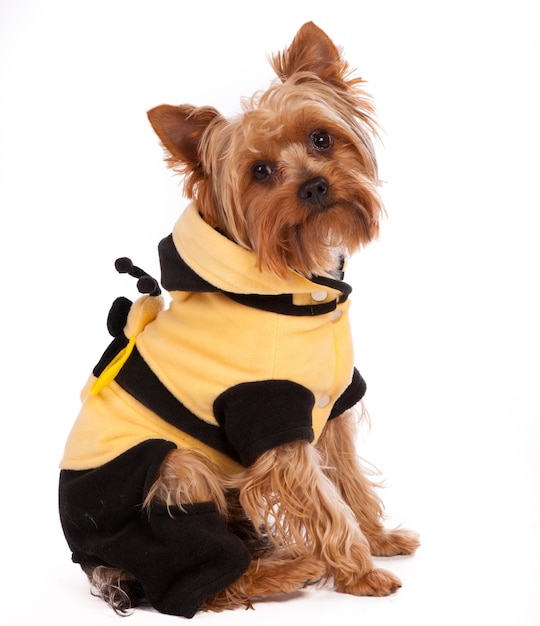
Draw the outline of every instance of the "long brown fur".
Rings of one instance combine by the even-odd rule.
[[[162,105],[149,112],[149,118],[168,153],[169,165],[185,176],[185,194],[196,199],[206,221],[240,245],[255,252],[261,268],[283,277],[291,268],[306,276],[329,274],[337,268],[340,256],[351,253],[377,236],[383,206],[378,191],[377,165],[371,139],[376,133],[374,109],[360,79],[351,77],[349,67],[329,38],[312,23],[304,25],[289,48],[272,59],[280,82],[245,102],[243,116],[227,121],[212,107]],[[352,410],[328,422],[316,446],[299,440],[263,453],[252,465],[239,474],[227,475],[195,450],[175,450],[169,454],[144,504],[150,511],[154,502],[179,507],[196,502],[213,501],[232,531],[244,540],[254,559],[246,572],[231,586],[205,601],[202,609],[217,611],[241,606],[250,607],[256,598],[290,592],[314,583],[332,583],[338,591],[358,595],[383,596],[394,592],[402,585],[396,575],[374,567],[372,556],[412,554],[419,544],[417,534],[399,529],[388,531],[383,527],[383,506],[375,484],[357,456],[355,442],[356,424]],[[129,607],[130,593],[137,602],[137,586],[128,573],[101,567],[88,572],[95,589],[122,613]],[[317,204],[303,201],[298,191],[304,180],[321,177],[330,183],[327,195]],[[306,136],[323,129],[334,141],[325,153],[306,145]],[[253,169],[258,163],[270,173],[267,180],[254,180]]]
[[[256,252],[261,267],[284,278],[291,267],[305,276],[327,274],[336,264],[335,249],[351,253],[377,236],[382,203],[378,191],[378,172],[371,137],[377,133],[371,97],[362,89],[363,80],[350,78],[348,64],[342,60],[331,40],[311,23],[301,29],[290,48],[273,59],[273,64],[282,82],[244,102],[244,114],[237,119],[227,120],[211,107],[161,105],[149,112],[149,119],[170,155],[168,159],[170,166],[185,176],[186,196],[196,198],[207,222],[219,229],[240,245]],[[332,191],[324,210],[314,211],[298,198],[297,190],[300,183],[316,175],[332,181]],[[330,159],[305,148],[305,135],[321,129],[326,131],[335,138]],[[252,179],[252,166],[257,160],[276,168],[272,179],[263,184]]]

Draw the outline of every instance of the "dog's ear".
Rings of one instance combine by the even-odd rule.
[[[217,110],[211,107],[202,107],[198,108],[191,105],[174,106],[170,105],[160,105],[150,110],[147,114],[152,127],[171,156],[169,160],[172,164],[179,161],[183,163],[186,170],[194,170],[200,165],[199,142],[206,128],[215,120],[222,117]]]
[[[285,51],[273,55],[271,59],[273,67],[280,79],[284,82],[299,72],[303,73],[303,77],[299,77],[299,83],[306,80],[306,74],[314,74],[327,83],[343,86],[345,76],[348,70],[348,65],[341,57],[339,50],[325,33],[311,21],[301,27],[290,46]]]

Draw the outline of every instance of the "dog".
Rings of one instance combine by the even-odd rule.
[[[213,107],[159,105],[147,114],[165,150],[169,166],[184,177],[186,197],[191,201],[168,236],[160,242],[161,285],[171,296],[166,307],[159,283],[125,257],[116,261],[117,270],[136,277],[142,295],[133,303],[123,296],[114,302],[107,321],[113,339],[82,391],[82,409],[67,440],[60,473],[59,496],[60,519],[73,559],[88,576],[93,590],[122,615],[142,603],[168,614],[191,617],[198,611],[252,607],[255,599],[293,592],[311,584],[331,584],[340,593],[385,597],[402,586],[395,574],[374,567],[372,556],[409,555],[420,545],[415,532],[383,527],[383,505],[374,482],[356,454],[355,433],[366,385],[355,365],[348,314],[351,288],[343,281],[346,258],[377,237],[383,208],[373,142],[378,132],[372,100],[329,37],[312,22],[304,24],[289,47],[271,58],[278,79],[265,91],[244,102],[242,115],[228,121]]]

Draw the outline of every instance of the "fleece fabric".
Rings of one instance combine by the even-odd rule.
[[[316,442],[329,418],[357,403],[365,391],[365,384],[353,366],[353,350],[348,316],[350,287],[340,280],[307,279],[291,271],[288,282],[258,269],[254,253],[237,246],[205,223],[192,203],[178,221],[171,236],[161,242],[162,284],[171,294],[170,307],[160,310],[161,299],[145,296],[135,303],[128,317],[124,340],[134,338],[134,350],[117,377],[96,394],[91,393],[94,374],[83,391],[83,406],[66,445],[62,469],[82,470],[98,467],[149,438],[166,439],[183,448],[197,448],[228,472],[251,464],[259,454],[288,440],[305,439]],[[150,381],[162,390],[155,405],[143,395]],[[159,410],[169,399],[176,405],[177,418]]]
[[[61,464],[60,507],[62,523],[75,562],[124,567],[136,575],[153,605],[161,611],[190,617],[204,598],[231,583],[246,570],[250,557],[240,540],[230,533],[207,502],[202,511],[174,512],[174,523],[141,510],[141,505],[163,459],[175,447],[199,450],[226,472],[235,472],[252,464],[262,452],[295,440],[317,441],[327,421],[356,404],[364,394],[366,385],[353,364],[353,350],[348,316],[350,287],[341,280],[324,277],[308,279],[291,271],[286,281],[259,269],[253,252],[241,248],[205,223],[193,202],[180,217],[171,234],[160,243],[161,283],[171,294],[168,308],[161,297],[145,295],[133,304],[121,297],[112,308],[107,326],[115,337],[94,369],[82,393],[82,407],[68,439]],[[173,563],[161,566],[169,545]],[[199,540],[201,547],[199,563],[192,548]],[[205,523],[193,522],[193,515],[205,514]]]

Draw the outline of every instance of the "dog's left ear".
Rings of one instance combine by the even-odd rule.
[[[301,27],[290,46],[285,51],[273,55],[271,59],[273,67],[281,81],[284,82],[298,72],[314,74],[326,82],[341,87],[346,86],[345,79],[348,69],[348,65],[341,57],[339,50],[325,33],[311,21]],[[306,80],[306,74],[298,79],[302,82]]]
[[[212,107],[202,107],[198,108],[191,105],[174,106],[170,105],[160,105],[150,110],[147,114],[152,127],[171,156],[168,160],[173,165],[182,164],[185,172],[197,170],[201,162],[199,148],[200,140],[204,132],[212,122],[221,117],[218,111]]]

